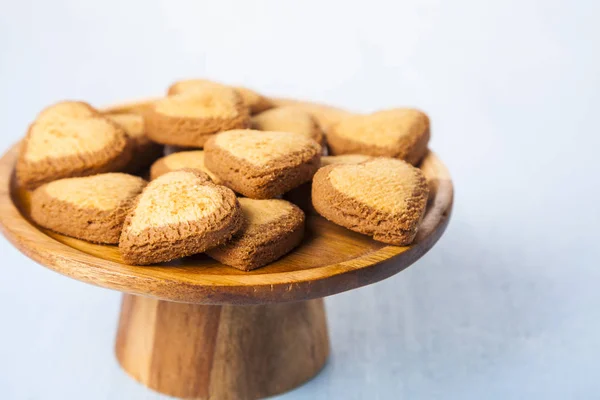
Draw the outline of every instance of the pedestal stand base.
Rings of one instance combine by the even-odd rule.
[[[190,399],[257,399],[275,395],[290,390],[315,376],[324,365],[329,353],[329,344],[323,299],[291,303],[240,306],[226,305],[220,306],[177,303],[124,294],[116,345],[116,355],[123,369],[135,379],[152,389],[176,397]]]

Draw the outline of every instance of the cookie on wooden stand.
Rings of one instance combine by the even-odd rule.
[[[220,179],[209,170],[205,165],[204,159],[205,155],[203,150],[196,150],[192,151],[185,151],[173,153],[159,159],[151,166],[150,173],[151,181],[166,173],[182,169],[197,169],[207,174],[213,183],[217,184],[221,183]]]
[[[329,132],[330,127],[342,120],[356,114],[354,113],[337,108],[319,104],[308,103],[290,99],[278,99],[274,101],[276,106],[296,109],[308,113],[315,118],[326,134]]]
[[[357,164],[333,164],[320,169],[314,176],[312,188],[312,203],[317,212],[332,222],[357,232],[371,236],[378,241],[401,246],[410,244],[416,235],[418,226],[425,212],[429,190],[426,178],[420,170],[401,160],[379,157]]]
[[[292,107],[278,107],[263,112],[257,115],[252,118],[252,128],[257,130],[266,131],[276,131],[297,133],[310,138],[325,146],[325,139],[323,131],[315,118],[309,113],[298,108]]]
[[[314,211],[311,198],[312,185],[312,181],[306,183],[293,189],[285,194],[284,198],[290,201],[298,206],[307,213],[313,213]],[[333,156],[321,156],[321,167],[334,164],[354,164],[366,161],[372,158],[371,156],[356,154],[347,154],[349,155]]]
[[[373,113],[369,115],[356,115],[345,118],[331,126],[327,134],[329,149],[332,155],[353,154],[360,154],[398,158],[415,165],[425,156],[430,135],[430,121],[426,114],[414,109],[391,109]]]
[[[131,160],[131,142],[124,130],[116,124],[104,117],[87,103],[74,101],[65,101],[49,107],[42,111],[29,129],[21,147],[18,161],[16,165],[16,173],[19,184],[28,189],[34,189],[44,183],[63,178],[91,175],[106,172],[121,171]]]
[[[133,206],[135,198],[142,192],[147,182],[141,178],[123,173],[107,173],[87,177],[67,178],[54,181],[41,186],[34,191],[31,198],[31,216],[34,221],[43,227],[62,234],[92,242],[110,244],[118,243],[122,228],[126,217]]]
[[[205,166],[218,177],[222,183],[247,197],[262,199],[274,198],[310,180],[320,165],[321,146],[313,140],[302,135],[286,132],[277,132],[249,130],[234,130],[220,133],[207,141],[205,147]]]
[[[288,253],[300,243],[304,234],[304,214],[301,209],[289,202],[278,199],[260,200],[245,198],[238,198],[246,220],[244,227],[229,241],[223,245],[210,249],[206,253],[213,258],[222,263],[245,271],[249,271],[266,265],[278,259]]]
[[[145,265],[168,261],[202,252],[225,242],[242,227],[244,219],[240,206],[232,190],[213,184],[207,175],[197,170],[180,170],[165,174],[150,182],[139,197],[131,212],[127,218],[120,238],[119,249],[125,262],[134,265]]]
[[[176,82],[168,88],[168,94],[171,95],[185,93],[189,93],[197,91],[202,91],[212,87],[228,87],[237,91],[240,95],[245,105],[248,107],[251,114],[255,114],[260,113],[273,107],[273,103],[266,97],[253,90],[243,87],[229,86],[213,81],[201,79],[191,79]]]
[[[245,128],[249,126],[250,120],[248,109],[237,91],[226,87],[214,86],[204,90],[172,95],[154,102],[150,110],[145,113],[147,134],[154,141],[167,145],[186,147],[202,147],[208,138],[218,132],[239,128]]]

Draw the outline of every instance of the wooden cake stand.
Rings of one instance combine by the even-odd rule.
[[[429,181],[431,191],[428,207],[415,242],[409,247],[389,246],[338,226],[315,214],[308,214],[305,239],[297,249],[276,262],[251,272],[242,272],[201,255],[166,264],[138,267],[123,264],[116,246],[97,245],[60,235],[36,226],[29,217],[29,194],[15,185],[14,167],[18,154],[17,144],[0,159],[0,226],[6,237],[21,251],[36,262],[71,278],[124,293],[116,344],[116,355],[122,367],[130,376],[152,389],[175,397],[199,399],[253,399],[271,396],[290,390],[315,376],[323,368],[329,353],[329,342],[323,297],[360,287],[385,279],[405,269],[427,252],[441,236],[449,221],[453,198],[453,187],[447,169],[431,151],[420,165]]]

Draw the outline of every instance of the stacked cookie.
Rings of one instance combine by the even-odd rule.
[[[165,97],[149,104],[138,112],[103,114],[83,102],[61,102],[42,111],[31,126],[22,146],[16,172],[18,182],[26,189],[34,189],[31,200],[31,216],[39,225],[68,236],[103,244],[118,244],[124,262],[135,265],[151,265],[203,252],[224,264],[247,271],[266,265],[285,255],[302,242],[306,214],[300,209],[315,211],[334,223],[389,244],[408,245],[413,241],[427,204],[428,186],[422,172],[414,166],[426,155],[430,121],[424,113],[410,109],[387,110],[368,115],[353,114],[332,109],[304,107],[293,103],[281,105],[251,90],[204,80],[188,80],[173,83]],[[150,178],[150,183],[131,173]]]
[[[20,156],[16,168],[17,179],[24,188],[33,189],[45,183],[61,178],[92,175],[98,173],[118,171],[125,168],[132,159],[132,142],[122,127],[102,115],[88,104],[81,102],[62,102],[47,108],[40,113],[35,121],[30,127],[22,144]]]

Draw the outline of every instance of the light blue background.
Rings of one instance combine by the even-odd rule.
[[[600,109],[599,1],[533,1],[327,1],[102,1],[2,1],[0,16],[0,147],[4,151],[21,136],[36,113],[47,104],[64,98],[85,99],[96,105],[162,93],[173,79],[200,76],[251,86],[270,94],[306,98],[364,111],[411,104],[429,112],[433,121],[432,147],[444,159],[454,177],[456,192],[454,215],[446,234],[433,250],[412,267],[387,281],[327,299],[333,354],[326,369],[314,380],[281,399],[599,399],[600,314],[599,225],[598,113]],[[164,399],[134,382],[121,372],[112,352],[120,294],[73,281],[32,263],[2,238],[0,245],[2,272],[0,280],[0,399]]]

